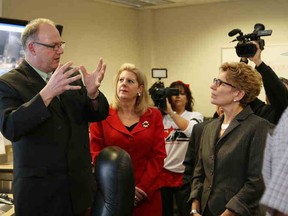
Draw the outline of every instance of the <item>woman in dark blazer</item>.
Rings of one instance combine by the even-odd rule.
[[[224,115],[208,123],[204,128],[201,141],[198,161],[194,173],[190,199],[192,199],[192,206],[191,215],[197,215],[214,216],[219,215],[224,216],[245,215],[259,215],[259,201],[264,190],[264,185],[261,173],[264,147],[267,134],[272,125],[267,121],[255,115],[247,104],[256,98],[260,91],[261,85],[261,76],[250,66],[244,63],[224,63],[220,68],[219,78],[215,78],[211,88],[211,103],[221,107],[224,111]]]

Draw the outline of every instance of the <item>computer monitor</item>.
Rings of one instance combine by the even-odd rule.
[[[18,66],[21,62],[24,57],[24,53],[21,42],[21,34],[25,27],[29,21],[16,19],[4,18],[0,18],[0,76],[5,73]],[[62,34],[63,26],[61,25],[56,25],[56,26],[60,33],[60,35]]]

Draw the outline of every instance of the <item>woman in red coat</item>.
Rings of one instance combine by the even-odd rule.
[[[162,120],[162,116],[159,110],[149,107],[149,96],[147,90],[147,83],[145,75],[132,64],[127,63],[122,65],[116,76],[116,92],[114,102],[110,109],[109,115],[107,119],[90,125],[90,146],[93,162],[100,151],[107,146],[118,146],[127,151],[131,157],[133,165],[135,178],[135,197],[133,215],[142,216],[147,215],[162,216],[162,211],[161,197],[159,185],[155,184],[158,175],[163,167],[163,162],[166,155],[164,139],[164,130]]]

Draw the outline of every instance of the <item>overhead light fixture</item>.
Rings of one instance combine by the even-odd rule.
[[[156,5],[162,4],[173,3],[169,0],[139,0],[140,2],[144,2],[149,4]]]
[[[161,5],[166,4],[173,3],[172,1],[168,0],[109,0],[116,3],[123,4],[129,6],[131,6],[137,8],[141,8],[145,7]]]

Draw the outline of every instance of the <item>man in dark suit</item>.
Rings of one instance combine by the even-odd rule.
[[[14,169],[13,192],[15,204],[15,212],[17,216],[39,216],[43,215],[56,216],[85,215],[92,203],[93,193],[93,176],[91,170],[91,161],[89,149],[89,143],[88,122],[103,120],[108,114],[108,103],[104,95],[98,90],[104,75],[106,66],[101,59],[95,71],[88,73],[83,66],[72,68],[72,61],[65,64],[59,64],[61,54],[63,54],[64,44],[61,40],[60,34],[51,20],[43,19],[35,19],[28,24],[22,34],[22,44],[25,51],[25,59],[19,67],[7,73],[0,77],[0,129],[4,136],[12,142],[14,157]]]

